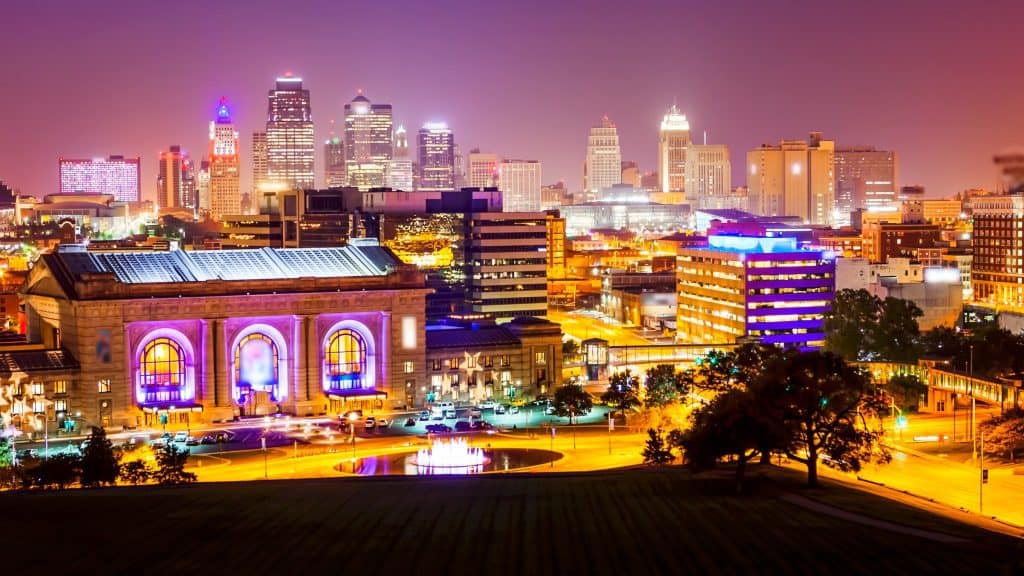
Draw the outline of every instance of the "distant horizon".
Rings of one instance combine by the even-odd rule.
[[[316,179],[323,180],[323,144],[344,118],[343,106],[361,91],[371,102],[393,104],[396,122],[413,132],[427,121],[447,121],[464,158],[474,147],[500,156],[541,161],[545,184],[564,180],[570,191],[580,190],[587,132],[606,113],[619,128],[623,159],[637,161],[642,172],[656,171],[658,123],[674,101],[689,120],[693,141],[730,146],[734,186],[744,185],[746,151],[819,131],[839,147],[868,146],[899,153],[899,185],[924,184],[927,197],[945,197],[968,188],[995,189],[999,181],[993,155],[1024,146],[1024,115],[1017,96],[1024,92],[1014,31],[1024,19],[1024,4],[1007,1],[988,2],[983,9],[948,1],[887,3],[871,0],[853,5],[824,6],[809,2],[765,3],[746,1],[730,7],[687,2],[636,2],[624,8],[609,1],[553,6],[531,2],[495,6],[445,0],[428,6],[406,0],[356,9],[323,0],[297,6],[257,0],[240,7],[182,0],[173,12],[124,0],[110,0],[89,4],[57,0],[12,8],[0,46],[8,57],[10,89],[0,92],[6,136],[0,143],[0,180],[27,195],[39,197],[58,192],[58,158],[141,157],[142,199],[155,199],[158,153],[177,143],[199,164],[206,152],[207,129],[221,97],[227,97],[241,139],[243,192],[251,187],[251,135],[264,127],[267,91],[289,70],[310,90],[316,130]]]

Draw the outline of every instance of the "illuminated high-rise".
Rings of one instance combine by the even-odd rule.
[[[450,190],[455,189],[455,147],[453,134],[445,122],[428,122],[419,130],[417,144],[420,175],[419,184],[419,189],[427,191]]]
[[[504,160],[499,167],[499,187],[502,192],[503,212],[539,212],[541,208],[542,166],[540,162],[533,160]]]
[[[858,209],[877,210],[893,210],[897,208],[898,198],[898,163],[897,154],[892,151],[878,150],[873,147],[859,146],[837,148],[835,152],[835,196],[837,219],[846,220],[851,212]]]
[[[240,174],[240,161],[238,133],[235,128],[226,99],[221,98],[218,106],[216,119],[210,122],[208,159],[209,163],[209,184],[210,212],[215,219],[219,219],[222,215],[239,214],[241,203]]]
[[[347,186],[347,178],[344,141],[339,137],[333,135],[324,142],[325,185],[329,188]]]
[[[480,152],[480,149],[472,149],[468,156],[467,185],[474,188],[481,188],[494,187],[498,186],[499,170],[499,164],[501,161],[497,154]]]
[[[106,159],[59,159],[59,190],[61,194],[84,193],[113,195],[117,201],[131,202],[140,201],[140,158],[126,158],[122,156],[111,156]]]
[[[732,199],[731,188],[731,165],[729,148],[725,145],[692,144],[686,149],[685,168],[685,197],[697,208],[719,209],[731,206]]]
[[[397,159],[409,158],[409,152],[407,131],[403,125],[398,125],[394,131],[393,140],[393,157]]]
[[[820,132],[812,132],[809,142],[798,140],[782,140],[779,146],[765,145],[747,153],[748,195],[752,211],[763,216],[795,216],[810,224],[830,225],[833,220],[835,192],[834,155],[835,148],[833,140],[822,140]]]
[[[674,104],[664,116],[660,125],[658,155],[658,171],[662,192],[685,192],[687,149],[691,143],[689,123],[685,115],[681,113]]]
[[[600,125],[592,127],[589,134],[586,157],[584,165],[584,190],[589,197],[595,197],[603,190],[620,183],[622,170],[620,145],[616,127],[606,115]]]
[[[311,111],[309,90],[303,89],[301,78],[285,76],[277,78],[275,88],[268,92],[268,112],[266,128],[267,150],[267,177],[270,182],[281,184],[295,188],[309,189],[315,186],[314,158],[315,154],[314,129]]]
[[[256,193],[262,189],[269,181],[267,168],[268,156],[267,137],[266,132],[254,132],[252,135],[252,147],[251,151],[253,182],[253,192]]]
[[[192,161],[189,157],[187,152],[182,150],[179,145],[171,145],[169,150],[161,152],[160,156],[157,189],[157,204],[160,209],[180,208],[193,210],[197,209],[196,184]]]
[[[372,104],[369,99],[360,93],[350,102],[345,105],[345,149],[346,171],[348,184],[364,190],[384,185],[389,162],[393,157],[393,129],[392,108],[391,104]]]

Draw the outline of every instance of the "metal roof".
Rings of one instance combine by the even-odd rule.
[[[58,251],[55,255],[75,278],[88,273],[113,273],[120,283],[135,284],[204,282],[213,280],[242,281],[305,278],[312,277],[321,278],[386,276],[398,262],[387,250],[377,246],[358,246],[350,245],[345,247],[281,249],[270,248],[252,249],[196,251],[175,250],[166,252],[148,251],[102,252],[86,252]]]
[[[23,372],[27,373],[60,370],[70,370],[79,368],[79,363],[66,351],[62,349],[52,350],[28,350],[0,351],[0,374],[8,375],[17,372]]]
[[[490,346],[520,346],[520,340],[511,331],[499,326],[461,327],[448,327],[428,326],[426,333],[426,349],[453,348],[472,348]]]

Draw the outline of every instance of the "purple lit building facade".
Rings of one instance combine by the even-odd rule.
[[[678,301],[677,314],[677,340],[683,343],[706,344],[726,344],[740,342],[758,342],[806,350],[820,348],[824,343],[824,313],[830,309],[835,292],[835,255],[828,251],[799,249],[796,238],[729,235],[709,235],[707,247],[679,247],[677,262]]]
[[[140,158],[126,158],[122,156],[111,156],[106,159],[59,159],[59,194],[72,194],[79,193],[112,195],[118,202],[137,202],[141,199],[140,192]]]
[[[40,384],[37,391],[51,403],[59,401],[64,411],[81,414],[81,420],[107,426],[155,425],[167,414],[172,424],[283,412],[300,415],[335,414],[348,406],[372,403],[390,408],[423,404],[425,375],[424,280],[415,268],[400,263],[390,252],[369,242],[334,248],[100,253],[73,247],[43,256],[31,273],[24,292],[30,341],[74,358],[76,366],[59,385]]]

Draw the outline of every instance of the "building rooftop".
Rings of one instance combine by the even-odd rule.
[[[66,351],[62,349],[52,350],[30,350],[0,351],[0,375],[7,376],[13,373],[20,372],[28,373],[61,370],[70,370],[79,368],[79,363]]]
[[[489,346],[518,346],[521,342],[513,333],[501,326],[473,326],[469,327],[438,325],[431,325],[426,327],[426,343],[427,349],[451,348],[473,348]]]
[[[699,212],[710,215],[714,217],[729,220],[738,220],[755,219],[759,218],[757,215],[744,211],[736,209],[695,209],[694,212]]]

